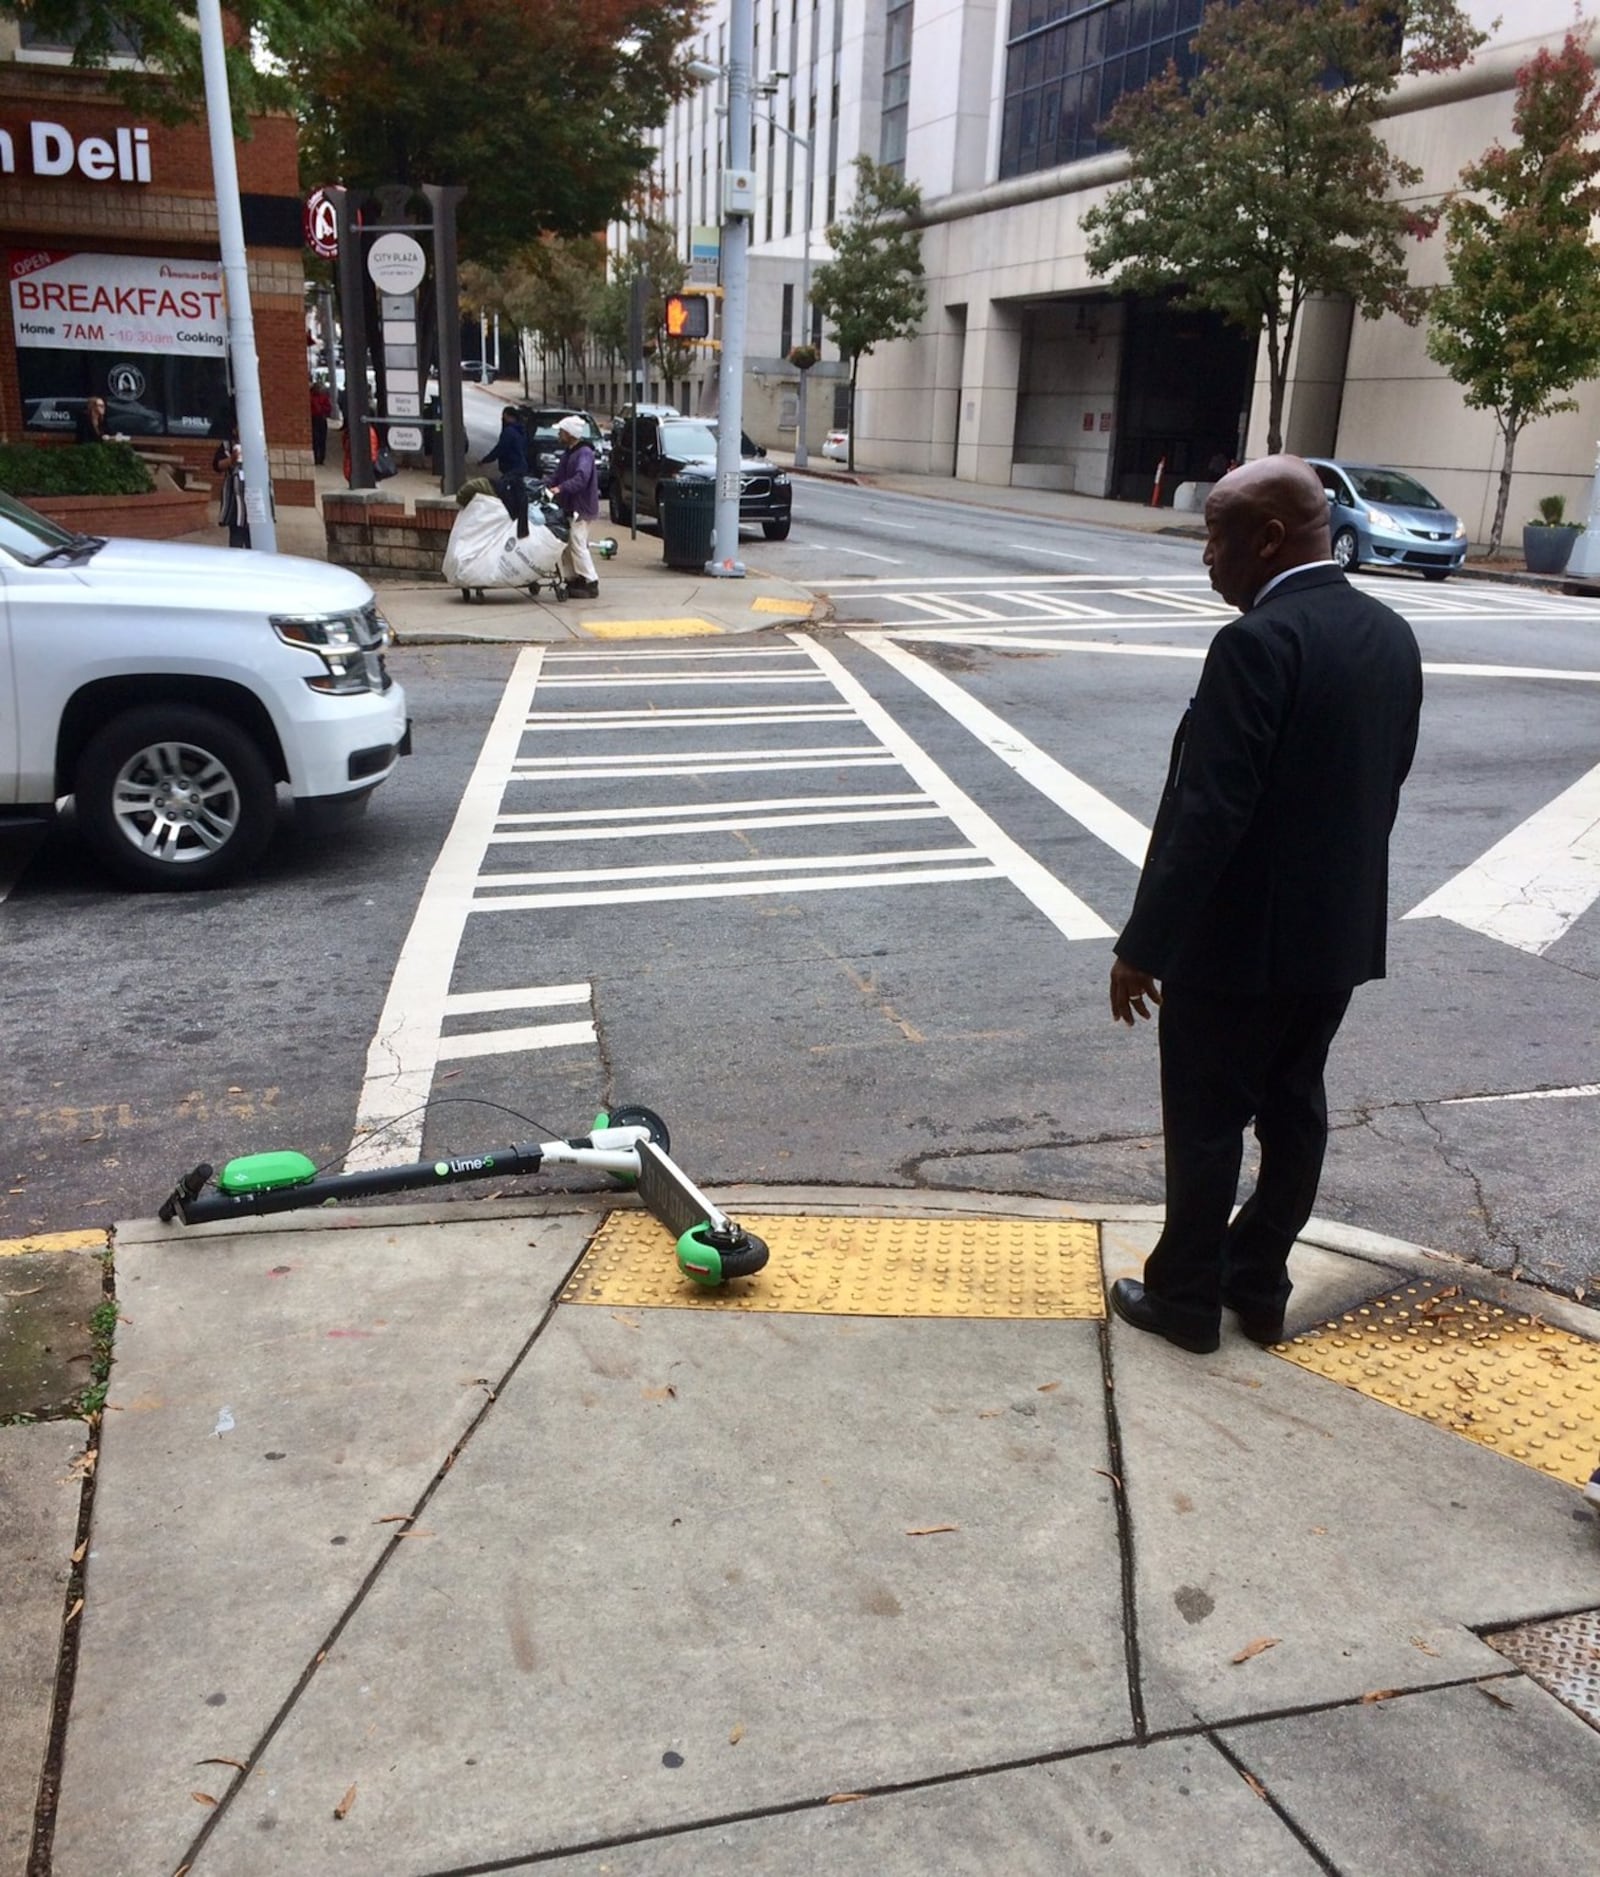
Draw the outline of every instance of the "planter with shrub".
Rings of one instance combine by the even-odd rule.
[[[1530,573],[1557,577],[1564,571],[1578,535],[1583,532],[1583,523],[1565,520],[1565,496],[1554,493],[1539,500],[1539,521],[1525,524],[1523,530],[1523,552],[1525,564]]]
[[[149,539],[168,539],[207,527],[214,519],[209,491],[179,489],[165,476],[158,482],[140,456],[127,443],[107,442],[86,445],[0,444],[0,489],[18,497],[42,514],[75,531]]]

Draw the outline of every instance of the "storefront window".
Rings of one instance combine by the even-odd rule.
[[[24,428],[30,431],[71,436],[87,397],[100,396],[107,400],[106,431],[132,437],[222,435],[227,415],[226,325],[220,267],[216,262],[34,250],[6,255]]]

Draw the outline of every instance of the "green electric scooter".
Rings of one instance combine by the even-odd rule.
[[[346,1173],[326,1174],[306,1155],[289,1150],[230,1159],[217,1174],[204,1162],[182,1177],[158,1210],[161,1222],[209,1223],[489,1178],[504,1179],[536,1174],[553,1165],[567,1165],[601,1171],[636,1189],[643,1205],[675,1236],[678,1266],[696,1283],[708,1288],[760,1271],[768,1261],[768,1246],[713,1205],[671,1158],[667,1124],[651,1110],[634,1105],[600,1113],[589,1133],[572,1138],[501,1147],[485,1152]]]

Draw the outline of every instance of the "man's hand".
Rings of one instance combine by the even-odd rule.
[[[1116,958],[1110,972],[1110,1003],[1113,1020],[1133,1026],[1135,1013],[1141,1020],[1148,1020],[1151,1013],[1145,1002],[1146,997],[1159,1007],[1163,999],[1155,977]]]

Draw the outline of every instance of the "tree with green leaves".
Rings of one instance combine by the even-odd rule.
[[[690,83],[681,70],[683,42],[697,23],[700,0],[594,0],[552,6],[548,0],[365,0],[353,13],[349,44],[336,56],[291,62],[303,100],[303,168],[309,184],[339,179],[358,188],[431,181],[466,185],[459,218],[462,255],[490,265],[502,262],[542,235],[589,236],[623,212],[655,157],[648,135]]]
[[[921,209],[921,192],[890,168],[861,155],[856,158],[857,183],[854,199],[844,216],[825,230],[834,257],[813,270],[811,303],[819,309],[843,358],[848,361],[850,394],[849,467],[853,470],[856,438],[855,397],[860,360],[881,344],[916,334],[927,307],[920,233],[907,223]]]
[[[31,24],[51,40],[71,46],[77,67],[104,72],[112,93],[165,122],[178,122],[204,113],[204,87],[200,41],[190,0],[0,0],[0,16]],[[225,13],[238,27],[226,49],[232,107],[238,128],[252,112],[293,107],[297,101],[291,68],[339,57],[349,42],[356,0],[226,0]],[[140,64],[109,66],[113,53],[125,58],[130,45],[139,49]]]
[[[1467,404],[1492,412],[1504,444],[1488,553],[1498,554],[1503,536],[1518,437],[1529,421],[1574,407],[1571,388],[1600,371],[1600,249],[1590,232],[1600,203],[1600,81],[1582,41],[1570,31],[1558,53],[1542,50],[1518,72],[1514,123],[1518,141],[1509,148],[1497,142],[1460,175],[1462,190],[1449,204],[1446,227],[1449,279],[1430,302],[1428,351],[1463,388]]]
[[[1173,67],[1115,105],[1101,129],[1128,151],[1132,175],[1083,217],[1090,269],[1124,289],[1210,309],[1265,341],[1268,366],[1268,451],[1281,450],[1284,396],[1301,310],[1312,295],[1347,296],[1369,319],[1390,311],[1413,325],[1422,315],[1426,295],[1409,281],[1408,242],[1433,232],[1440,215],[1397,199],[1421,174],[1389,149],[1374,126],[1402,74],[1457,68],[1486,39],[1451,0],[1266,0],[1211,0],[1193,40],[1199,70],[1185,83]]]

